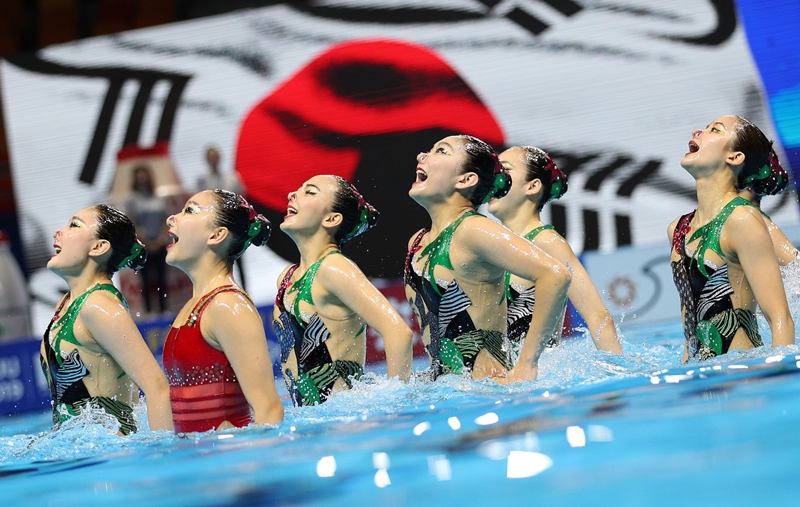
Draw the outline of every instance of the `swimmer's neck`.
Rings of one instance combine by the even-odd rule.
[[[440,205],[432,205],[426,208],[431,218],[431,226],[430,231],[431,237],[436,237],[443,230],[465,213],[476,210],[467,200],[466,203],[444,203]]]
[[[307,236],[296,236],[292,238],[294,240],[300,254],[300,260],[298,269],[303,272],[329,252],[340,249],[326,229],[320,229],[314,234]]]
[[[228,266],[226,262],[210,250],[205,252],[190,265],[184,265],[179,268],[191,279],[193,287],[193,299],[199,298],[216,288],[224,285],[237,284],[231,270]]]
[[[66,281],[69,288],[69,295],[72,300],[86,292],[91,288],[98,284],[112,284],[110,277],[104,273],[91,270],[85,270],[76,276],[64,275],[62,273],[61,277]]]
[[[696,179],[696,187],[698,203],[695,219],[696,223],[703,224],[707,223],[715,217],[725,205],[739,195],[730,178],[724,173],[717,172],[707,177]]]
[[[526,200],[522,205],[510,211],[508,215],[503,217],[499,217],[502,223],[518,235],[522,235],[542,225],[539,211],[537,211],[535,203]]]

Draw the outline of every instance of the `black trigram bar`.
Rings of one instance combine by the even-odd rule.
[[[515,7],[505,14],[506,18],[535,35],[539,35],[548,29],[551,26],[523,8]],[[571,0],[539,0],[569,18],[584,9],[583,7]],[[481,0],[482,3],[490,8],[494,7],[501,2],[498,0]]]
[[[26,70],[42,74],[102,78],[108,80],[108,87],[103,104],[79,179],[80,181],[90,184],[94,182],[107,140],[111,124],[124,83],[129,80],[140,81],[140,88],[131,111],[124,140],[125,145],[138,143],[141,132],[143,119],[154,85],[159,81],[168,81],[171,85],[167,99],[164,101],[156,141],[170,141],[175,117],[182,93],[192,76],[164,71],[113,66],[99,67],[88,67],[70,66],[44,60],[35,55],[22,55],[8,58],[9,63]]]

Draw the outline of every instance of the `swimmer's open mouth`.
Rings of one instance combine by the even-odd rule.
[[[416,170],[416,182],[423,182],[427,180],[427,174],[425,171],[418,167]]]
[[[169,248],[173,246],[177,243],[179,239],[177,235],[176,234],[172,232],[168,232],[168,234],[172,242],[172,243],[167,245],[167,248]]]
[[[290,216],[295,215],[297,214],[297,210],[294,208],[290,206],[287,208],[286,216]]]
[[[55,244],[53,244],[53,246],[55,250],[55,255],[58,255],[61,251],[61,247],[59,245]]]
[[[688,144],[690,153],[696,153],[699,149],[699,145],[694,141],[690,141]]]

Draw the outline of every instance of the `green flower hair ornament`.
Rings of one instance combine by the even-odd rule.
[[[138,238],[136,238],[134,243],[131,248],[129,255],[122,259],[118,265],[116,270],[120,270],[127,266],[132,260],[139,256],[144,248],[144,246]]]
[[[361,208],[360,216],[359,217],[359,221],[353,229],[347,236],[348,238],[357,236],[364,232],[368,229],[369,225],[369,215],[370,211],[368,205],[364,204]]]
[[[342,238],[342,242],[348,240],[357,236],[368,230],[370,227],[369,219],[371,214],[376,212],[375,208],[365,201],[365,200],[352,183],[350,183],[351,189],[358,198],[359,220],[352,230]]]
[[[566,178],[565,174],[557,166],[552,158],[548,154],[546,158],[548,162],[544,169],[550,173],[550,192],[546,202],[545,203],[561,197],[562,191]]]
[[[249,247],[255,237],[261,232],[262,226],[262,221],[255,218],[250,224],[247,233],[247,239],[244,241],[243,246],[239,254],[239,255],[243,254],[245,250]]]
[[[771,174],[771,167],[769,162],[760,168],[758,173],[753,174],[744,179],[744,184],[746,185],[754,181],[758,180],[762,180],[768,178]]]
[[[551,186],[550,193],[551,197],[554,196],[559,196],[562,188],[563,184],[562,180],[559,177]],[[552,197],[555,198],[557,197]]]
[[[492,198],[498,195],[506,186],[509,178],[509,174],[505,168],[504,168],[498,163],[499,170],[496,171],[494,177],[492,187],[483,200],[480,204],[485,204],[489,202]]]

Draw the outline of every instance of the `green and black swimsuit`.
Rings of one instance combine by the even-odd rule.
[[[684,316],[684,330],[689,357],[703,359],[727,353],[738,329],[743,328],[755,348],[762,344],[755,315],[747,309],[734,307],[731,296],[735,293],[728,278],[728,265],[717,268],[704,259],[705,252],[709,249],[723,256],[720,244],[720,234],[725,222],[737,206],[753,206],[749,201],[736,196],[707,224],[697,229],[687,242],[686,236],[690,229],[690,222],[696,211],[681,217],[674,232],[672,246],[681,259],[672,262],[673,279],[680,297]],[[700,240],[697,250],[693,255],[687,252],[685,244]]]
[[[414,297],[409,301],[418,316],[421,334],[429,333],[430,340],[426,347],[431,360],[431,372],[434,378],[446,373],[461,373],[465,367],[472,368],[480,351],[485,349],[507,369],[512,367],[507,338],[501,331],[477,329],[466,309],[474,305],[455,279],[448,284],[436,281],[433,268],[440,266],[453,271],[449,256],[449,250],[454,232],[464,219],[479,214],[471,211],[461,215],[420,252],[419,258],[426,258],[422,271],[418,272],[414,263],[414,256],[420,249],[421,240],[430,229],[422,230],[415,239],[407,255],[404,274],[404,283],[414,291]]]
[[[127,434],[137,431],[132,409],[127,404],[109,397],[91,396],[83,379],[90,374],[80,354],[91,356],[96,363],[98,369],[93,376],[98,378],[103,374],[99,370],[102,363],[101,359],[109,354],[94,353],[83,347],[74,334],[73,327],[87,296],[98,290],[104,290],[112,293],[127,306],[124,297],[112,284],[97,284],[74,300],[63,315],[58,315],[68,300],[65,298],[50,323],[43,338],[43,350],[39,359],[49,387],[53,409],[53,420],[56,427],[66,420],[80,413],[82,408],[88,405],[97,408],[101,408],[118,420],[121,434]],[[81,348],[81,353],[77,348],[68,353],[60,349],[63,340]],[[126,372],[114,370],[114,374],[118,379],[124,377]],[[59,329],[51,335],[51,330],[54,326]]]
[[[511,273],[507,272],[505,279],[505,287],[507,306],[507,333],[513,347],[518,350],[527,334],[530,326],[535,304],[535,286],[527,288],[514,284],[511,280]],[[541,231],[555,229],[552,225],[546,224],[532,230],[523,236],[532,242]],[[556,338],[551,338],[547,345],[554,346],[557,342]]]
[[[346,360],[332,360],[325,342],[332,336],[317,313],[309,315],[299,309],[301,300],[314,307],[311,291],[314,279],[322,261],[329,255],[342,253],[336,250],[325,255],[312,265],[293,285],[289,280],[299,265],[295,264],[289,268],[281,283],[276,299],[276,307],[280,313],[273,321],[273,328],[281,346],[281,362],[287,387],[295,405],[299,406],[320,404],[328,398],[336,382],[341,377],[348,387],[352,387],[352,378],[358,379],[364,375],[363,365],[357,362]],[[284,368],[291,351],[295,352],[299,375],[295,378],[289,368]],[[296,293],[291,310],[285,305],[285,295]],[[364,324],[355,337],[361,336],[367,331]]]

